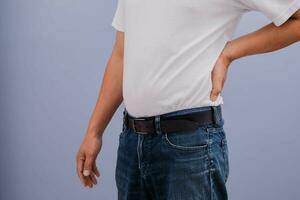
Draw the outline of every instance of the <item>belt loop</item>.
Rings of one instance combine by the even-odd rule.
[[[221,112],[220,108],[221,110],[220,106],[212,106],[213,116],[214,124],[218,125],[222,125],[222,119]]]
[[[127,113],[126,106],[123,111],[123,132],[127,127]]]
[[[161,133],[160,119],[160,115],[156,115],[158,116],[155,116],[155,130],[157,134],[161,134],[162,132]]]
[[[213,124],[218,124],[218,120],[216,107],[215,106],[211,106],[213,115]]]
[[[222,112],[222,107],[220,104],[218,107],[219,113],[219,117],[220,125],[223,126],[224,124],[224,120]]]

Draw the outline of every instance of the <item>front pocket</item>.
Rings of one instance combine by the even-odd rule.
[[[189,151],[206,149],[208,146],[208,137],[206,133],[202,128],[198,128],[198,129],[191,131],[183,131],[168,133],[164,133],[164,140],[167,145],[172,148],[174,148],[180,150],[184,150]]]

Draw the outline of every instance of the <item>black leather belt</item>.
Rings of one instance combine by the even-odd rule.
[[[167,116],[159,115],[160,124],[160,128],[162,132],[170,132],[185,131],[194,130],[206,124],[214,123],[214,116],[213,109],[202,111],[197,111],[192,113],[184,114],[173,116]],[[155,122],[155,118],[158,118],[158,116],[145,117],[141,118],[136,118],[126,114],[124,118],[124,122],[126,126],[133,129],[136,133],[143,134],[156,133]]]

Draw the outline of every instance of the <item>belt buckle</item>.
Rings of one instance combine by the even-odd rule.
[[[147,119],[139,118],[135,118],[137,119],[133,119],[133,128],[136,133],[143,134],[148,134],[148,132],[145,132],[137,131],[135,125],[135,121],[143,121]]]

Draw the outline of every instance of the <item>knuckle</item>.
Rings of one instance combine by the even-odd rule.
[[[84,159],[84,157],[82,156],[76,156],[76,161],[79,161]]]
[[[215,95],[219,93],[220,93],[221,90],[219,88],[215,88],[212,93]]]

